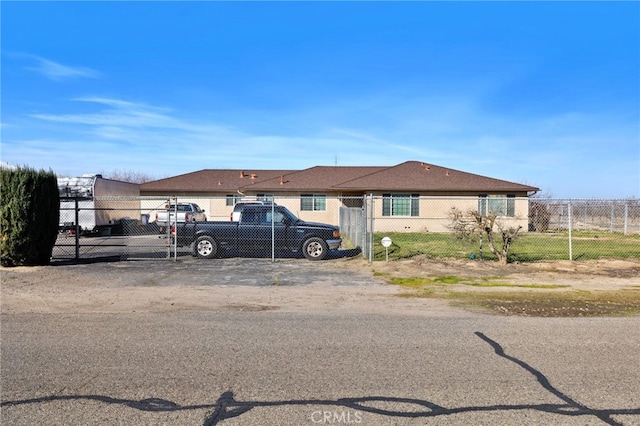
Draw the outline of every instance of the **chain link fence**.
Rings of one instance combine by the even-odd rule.
[[[341,226],[342,248],[335,256],[360,255],[371,261],[408,258],[419,256],[430,258],[495,259],[486,237],[477,232],[469,232],[463,235],[457,231],[454,212],[459,212],[457,220],[470,221],[469,211],[476,211],[486,215],[495,213],[497,217],[494,226],[495,244],[501,248],[500,229],[521,228],[509,251],[509,261],[576,260],[611,258],[640,258],[640,200],[570,200],[490,196],[460,197],[429,197],[410,194],[390,194],[362,196],[331,196],[319,194],[304,194],[286,197],[267,194],[257,194],[249,200],[268,200],[284,206],[303,221],[324,223]],[[193,254],[192,247],[179,247],[172,243],[169,226],[162,222],[163,215],[168,215],[171,223],[184,221],[177,206],[187,203],[197,204],[208,221],[230,222],[234,204],[248,199],[239,195],[202,197],[180,196],[134,197],[82,197],[61,199],[59,236],[52,257],[53,261],[79,261],[161,259],[175,259]],[[286,253],[244,250],[238,246],[240,250],[226,255],[248,255],[264,257],[286,256]],[[260,227],[253,238],[264,242],[277,235],[271,227]],[[380,243],[385,236],[392,240],[388,248]],[[191,216],[187,220],[202,220],[206,218]]]
[[[502,232],[520,228],[508,250],[508,259],[512,262],[528,262],[548,260],[582,260],[612,258],[621,259],[640,258],[640,200],[563,200],[557,199],[494,197],[420,197],[400,199],[399,214],[395,217],[394,210],[396,200],[391,197],[369,196],[365,203],[369,210],[367,214],[367,233],[370,237],[364,251],[369,260],[398,259],[419,256],[430,258],[498,259],[491,251],[486,233],[468,232],[474,221],[472,210],[487,216],[495,212],[496,218],[493,228],[494,246],[499,251],[503,249]],[[392,242],[389,248],[382,247],[381,239],[388,236]]]

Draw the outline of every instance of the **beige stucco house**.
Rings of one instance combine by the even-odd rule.
[[[273,198],[279,204],[284,205],[304,220],[340,224],[340,208],[360,208],[365,204],[372,209],[376,231],[421,232],[447,232],[451,207],[466,210],[473,209],[496,212],[502,220],[527,227],[528,215],[528,196],[540,189],[534,187],[478,175],[417,161],[408,161],[391,167],[318,166],[302,170],[250,170],[207,169],[141,184],[140,193],[144,196],[176,197],[181,201],[197,202],[205,210],[209,220],[228,220],[235,203],[246,198]]]

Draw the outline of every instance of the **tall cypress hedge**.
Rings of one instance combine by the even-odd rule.
[[[0,173],[0,263],[4,266],[21,266],[44,265],[49,264],[53,248],[57,237],[59,221],[59,196],[56,176],[52,171],[36,170],[24,167],[13,170],[1,168]]]

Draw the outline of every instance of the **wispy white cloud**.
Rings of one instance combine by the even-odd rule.
[[[279,131],[277,123],[268,131],[258,132],[251,129],[219,124],[171,110],[142,103],[102,97],[84,97],[71,100],[81,105],[86,105],[85,111],[66,114],[29,114],[36,124],[56,126],[56,140],[35,138],[30,140],[7,141],[5,148],[15,157],[37,159],[52,165],[54,169],[68,170],[68,166],[61,166],[62,162],[87,168],[76,173],[94,172],[92,162],[104,169],[109,164],[119,168],[129,168],[157,175],[159,169],[164,174],[177,174],[205,168],[300,168],[334,164],[337,155],[341,165],[363,165],[380,164],[380,159],[384,158],[384,164],[391,165],[394,160],[406,161],[408,147],[401,149],[362,134],[323,134],[319,133],[295,136]],[[397,157],[391,158],[383,153],[392,149],[398,152]]]
[[[36,64],[25,68],[40,74],[54,81],[60,81],[78,78],[99,78],[101,73],[93,69],[87,67],[73,66],[65,65],[36,55],[26,54],[21,56],[29,58]]]
[[[73,101],[107,107],[98,112],[87,112],[72,114],[31,114],[30,116],[37,119],[61,123],[86,125],[98,132],[102,129],[112,132],[117,129],[132,131],[137,128],[142,133],[158,129],[182,131],[193,133],[218,133],[223,132],[225,127],[202,123],[194,120],[190,121],[170,114],[174,113],[171,109],[152,106],[144,103],[125,101],[116,99],[95,97],[74,98]]]
[[[122,168],[158,175],[169,176],[206,168],[298,169],[320,165],[358,165],[392,165],[409,160],[418,160],[475,173],[538,186],[559,195],[594,195],[585,182],[602,181],[619,188],[626,195],[639,193],[629,178],[638,180],[637,125],[606,114],[572,112],[538,117],[519,117],[488,112],[472,102],[430,104],[409,103],[403,108],[390,108],[379,113],[375,120],[344,120],[334,104],[329,115],[313,110],[314,120],[306,119],[310,111],[301,111],[299,116],[289,113],[283,117],[274,112],[268,112],[227,116],[223,124],[185,111],[107,97],[84,97],[73,99],[76,112],[69,114],[31,114],[34,125],[55,126],[55,139],[22,138],[3,142],[3,152],[14,161],[40,167],[80,174]],[[258,130],[250,127],[256,116],[269,123]],[[595,164],[600,165],[587,171],[582,164]],[[287,131],[292,123],[300,123],[292,133]],[[612,170],[622,177],[611,180]],[[635,147],[635,152],[624,152]]]

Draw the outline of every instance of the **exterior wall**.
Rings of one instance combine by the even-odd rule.
[[[206,206],[199,202],[194,200],[193,202],[198,203],[201,207],[205,209],[208,220],[215,221],[230,221],[230,217],[234,206],[226,206],[226,195],[222,197],[212,198],[211,197],[208,201]]]
[[[415,217],[405,216],[383,216],[383,210],[382,194],[374,194],[374,228],[376,232],[450,232],[449,227],[451,223],[450,214],[453,207],[464,212],[471,210],[478,210],[478,196],[459,197],[446,196],[442,197],[432,196],[421,196],[419,200],[419,216]],[[500,216],[498,220],[506,227],[513,227],[522,226],[524,231],[528,231],[528,197],[515,198],[515,217]]]
[[[397,216],[382,216],[382,192],[373,193],[374,201],[374,232],[450,232],[449,226],[451,222],[449,214],[453,206],[464,212],[478,209],[478,194],[465,196],[447,195],[440,196],[432,195],[421,195],[419,201],[419,217]],[[339,194],[326,193],[326,211],[302,211],[300,197],[302,192],[290,192],[279,194],[273,194],[276,203],[287,208],[302,220],[313,222],[320,222],[336,225],[340,224],[340,207],[352,207],[362,205],[362,196],[356,197],[352,195],[343,196]],[[194,202],[204,209],[208,220],[215,221],[229,221],[233,206],[226,206],[226,196],[231,194],[193,194],[177,196],[179,202]],[[515,217],[499,217],[500,222],[506,226],[522,226],[524,231],[528,231],[528,198],[518,193],[515,202]],[[169,197],[163,198],[159,196],[142,203],[143,213],[149,213],[151,222],[155,220],[155,211],[163,209]],[[254,199],[258,194],[246,194],[245,199]],[[320,191],[309,191],[304,194],[310,193],[322,195]],[[406,193],[411,191],[395,191]]]
[[[285,207],[302,220],[310,222],[318,222],[336,225],[339,225],[339,207],[343,205],[339,198],[334,194],[323,193],[318,191],[310,191],[303,194],[312,193],[316,195],[326,195],[326,210],[322,211],[301,211],[301,198],[302,192],[293,192],[278,194],[273,194],[276,203]],[[247,198],[253,197],[257,194],[248,194]],[[229,213],[233,207],[227,207]],[[223,205],[226,200],[223,200]]]

